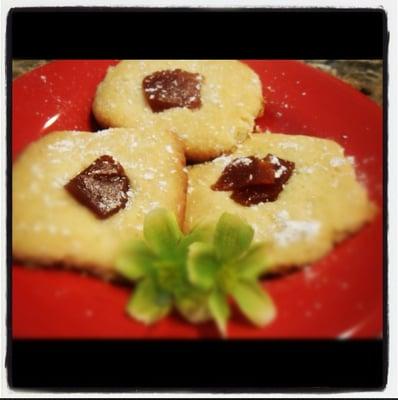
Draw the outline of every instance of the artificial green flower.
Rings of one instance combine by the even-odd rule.
[[[136,287],[127,305],[127,311],[129,315],[144,323],[151,324],[163,318],[175,307],[184,318],[193,323],[198,323],[213,319],[222,335],[227,336],[227,323],[231,313],[228,302],[229,296],[233,298],[244,315],[253,323],[259,326],[263,326],[272,320],[275,314],[275,309],[270,298],[258,283],[258,278],[266,269],[265,255],[266,249],[263,244],[251,245],[254,234],[253,229],[241,219],[228,213],[222,214],[216,226],[208,225],[198,226],[185,236],[181,231],[174,214],[164,209],[156,209],[147,215],[144,222],[144,240],[131,241],[118,258],[116,265],[117,270],[128,279],[137,282]]]
[[[230,311],[228,303],[228,294],[233,298],[244,315],[254,324],[258,326],[263,326],[270,322],[275,316],[275,308],[270,297],[261,287],[257,281],[267,268],[266,259],[266,246],[262,244],[256,244],[250,247],[254,234],[253,228],[238,217],[224,212],[218,221],[212,243],[193,243],[190,247],[187,262],[189,280],[196,286],[209,291],[209,310],[221,333],[226,337],[227,331],[227,323],[230,316]]]
[[[189,234],[184,236],[180,229],[173,213],[164,209],[155,209],[146,216],[144,223],[144,240],[138,240],[130,242],[116,261],[116,269],[127,279],[138,282],[127,306],[127,311],[129,315],[149,325],[166,316],[171,311],[174,304],[181,314],[192,322],[200,322],[210,318],[210,314],[207,311],[206,294],[202,289],[194,287],[188,279],[186,267],[186,260],[190,244],[199,240],[204,242],[212,237],[211,227],[207,226],[199,226]]]

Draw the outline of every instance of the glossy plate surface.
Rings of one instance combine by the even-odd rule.
[[[382,112],[379,106],[348,85],[322,72],[295,61],[246,61],[261,77],[266,104],[265,115],[257,121],[260,128],[283,133],[304,134],[333,139],[345,147],[347,155],[355,156],[358,177],[367,187],[371,197],[380,207],[380,212],[376,219],[357,234],[344,241],[318,263],[285,277],[265,281],[264,286],[269,290],[277,305],[278,315],[272,324],[263,329],[255,328],[246,322],[235,309],[228,334],[232,338],[325,338],[380,337],[382,333],[382,234]],[[219,337],[212,323],[196,326],[186,323],[175,314],[153,326],[147,327],[126,317],[124,309],[130,290],[78,273],[66,271],[35,269],[14,265],[12,269],[12,330],[14,338],[208,338]],[[16,79],[13,83],[12,116],[12,134],[13,158],[32,141],[53,130],[97,130],[91,114],[91,105],[97,84],[102,80],[108,67],[117,62],[108,60],[93,61],[59,61],[50,63]]]

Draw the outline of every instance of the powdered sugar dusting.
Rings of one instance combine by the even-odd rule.
[[[297,143],[291,142],[282,142],[278,144],[279,147],[283,149],[293,149],[297,150],[299,149],[299,145]]]
[[[300,240],[308,240],[313,238],[318,235],[321,225],[320,221],[310,220],[297,220],[289,219],[289,214],[287,210],[282,210],[276,214],[277,222],[281,229],[274,233],[274,237],[278,245],[282,247],[288,246],[290,244],[296,242]]]
[[[48,145],[48,149],[52,151],[63,152],[72,150],[76,145],[76,143],[70,140],[64,139],[66,140],[61,140],[52,144],[50,144]]]
[[[232,157],[230,156],[223,155],[213,160],[213,164],[214,163],[224,166],[228,165],[232,160]]]
[[[155,176],[154,173],[150,172],[145,172],[143,176],[144,179],[146,180],[150,180],[154,179]]]
[[[277,171],[276,169],[274,176],[275,174],[275,178],[280,178],[282,175],[287,169],[285,166],[281,165],[278,169]]]
[[[166,151],[171,154],[175,153],[173,151],[173,150],[172,146],[168,144],[168,145],[165,146]]]
[[[237,165],[242,164],[246,166],[250,165],[253,161],[253,160],[247,157],[241,157],[236,159],[235,159],[232,164],[235,165]]]
[[[314,171],[315,170],[314,167],[310,167],[306,166],[308,167],[304,167],[299,170],[299,172],[303,173],[312,174]]]
[[[333,167],[338,167],[343,165],[347,162],[346,161],[344,158],[338,157],[333,157],[330,161],[330,165]]]

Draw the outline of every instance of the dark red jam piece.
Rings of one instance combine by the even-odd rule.
[[[273,165],[269,162],[252,156],[250,157],[240,157],[231,162],[224,170],[217,182],[212,187],[213,190],[224,191],[229,191],[238,189],[243,187],[260,184],[269,184],[275,182],[274,170]]]
[[[242,188],[234,191],[230,197],[236,202],[242,205],[247,206],[255,205],[261,203],[268,202],[272,202],[276,200],[283,189],[283,185],[277,185],[273,184],[268,187],[264,185],[251,186]]]
[[[65,185],[65,189],[79,202],[91,210],[98,218],[103,219],[107,218],[116,213],[126,205],[128,199],[129,181],[122,166],[110,156],[104,155],[97,159],[88,167],[72,179]]]
[[[195,109],[201,107],[201,97],[200,92],[203,77],[200,74],[187,72],[179,69],[171,70],[158,71],[144,78],[143,83],[143,89],[145,97],[153,112],[160,112],[172,108],[179,107],[183,107],[191,109]]]
[[[263,160],[256,157],[245,157],[236,159],[225,168],[218,181],[211,187],[213,190],[232,191],[231,198],[236,202],[244,206],[249,206],[265,202],[271,202],[276,200],[283,189],[285,184],[289,179],[296,165],[292,162],[281,159],[273,155],[269,154]]]

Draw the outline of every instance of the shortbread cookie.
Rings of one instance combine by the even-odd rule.
[[[304,265],[316,261],[332,249],[334,243],[356,231],[374,215],[376,206],[369,201],[366,190],[356,179],[352,158],[344,156],[344,149],[333,141],[306,136],[264,133],[254,135],[240,146],[236,152],[228,156],[219,157],[211,162],[190,167],[185,225],[186,232],[199,223],[216,221],[223,212],[230,212],[241,216],[255,228],[255,240],[268,242],[268,261],[271,272],[279,271],[288,267]],[[274,168],[274,184],[270,180],[266,169],[252,169],[254,157],[265,162],[269,161]],[[279,181],[280,187],[275,186]]]
[[[142,227],[145,215],[155,207],[164,207],[174,212],[182,225],[186,198],[186,174],[183,170],[185,163],[183,148],[176,136],[160,130],[130,129],[111,129],[94,133],[71,131],[51,133],[32,144],[23,152],[13,166],[13,254],[16,259],[45,265],[62,264],[90,270],[111,277],[116,255],[127,240],[142,236]]]
[[[176,134],[183,140],[187,158],[194,161],[205,161],[232,150],[235,145],[243,141],[253,129],[255,118],[263,111],[263,103],[261,83],[257,74],[246,65],[236,60],[132,60],[120,62],[117,66],[109,68],[106,77],[98,87],[93,105],[93,112],[98,122],[104,127],[131,127],[144,126],[164,128]]]

